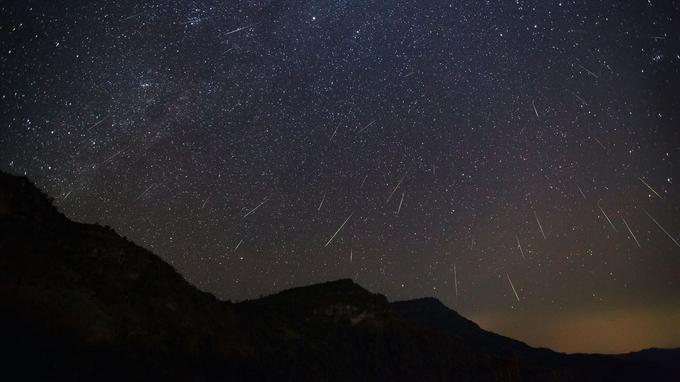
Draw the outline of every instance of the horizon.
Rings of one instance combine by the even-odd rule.
[[[224,300],[245,300],[302,285],[347,278],[394,301],[430,296],[487,330],[555,351],[621,353],[655,347],[680,347],[680,331],[672,324],[680,321],[680,191],[677,176],[680,172],[680,37],[675,26],[680,15],[677,5],[664,3],[594,4],[524,2],[431,4],[418,0],[389,4],[369,2],[360,7],[344,1],[306,2],[237,2],[227,5],[210,0],[179,1],[173,4],[124,0],[116,2],[13,2],[0,6],[5,19],[0,24],[0,73],[6,85],[1,91],[0,170],[25,176],[54,199],[53,204],[71,220],[106,225],[170,264],[191,284]]]
[[[518,326],[526,325],[530,318],[526,318],[509,323],[504,321],[493,322],[496,318],[479,313],[469,316],[457,311],[450,305],[434,296],[416,296],[405,299],[393,299],[378,290],[372,290],[354,279],[348,277],[329,280],[320,280],[315,282],[297,285],[291,285],[269,293],[239,300],[233,300],[225,299],[215,296],[220,301],[238,304],[276,295],[281,292],[312,287],[323,284],[349,281],[370,293],[375,293],[385,296],[390,303],[428,299],[434,299],[449,309],[476,324],[484,330],[518,340],[536,348],[547,348],[557,352],[572,354],[606,354],[615,355],[633,353],[651,349],[680,349],[676,344],[677,339],[659,336],[652,347],[644,338],[632,338],[633,341],[621,341],[621,335],[612,336],[606,332],[601,331],[602,327],[597,321],[602,321],[603,316],[596,316],[589,318],[590,325],[568,327],[569,320],[562,319],[551,328],[535,324],[534,329],[527,338],[521,336],[527,336]],[[670,333],[674,328],[676,323],[680,321],[680,308],[675,306],[666,308],[673,308],[666,311],[666,315],[644,317],[645,310],[641,310],[643,321],[647,320],[646,327],[659,327],[659,321],[656,325],[648,323],[659,317],[668,317],[667,322],[660,323],[667,325]],[[621,321],[621,316],[631,313],[620,308],[608,307],[609,319],[605,319],[605,326],[611,326],[613,321],[619,320],[617,328],[621,332],[634,326],[625,319]],[[589,338],[596,338],[597,345],[593,346],[592,342],[584,344],[578,335],[583,335],[584,326]],[[180,271],[173,267],[186,280],[195,288],[204,292],[211,293],[190,282]],[[53,206],[55,201],[49,194],[45,194]],[[553,315],[552,320],[555,321],[555,312],[545,312],[548,316]],[[163,258],[149,249],[145,248],[160,259],[165,262]],[[26,179],[32,183],[31,179],[23,175],[19,175]],[[79,222],[85,224],[96,224],[98,223]],[[541,321],[545,321],[545,316],[541,316]],[[115,227],[109,227],[117,233]],[[571,316],[579,316],[572,312]],[[36,186],[37,190],[44,191]]]

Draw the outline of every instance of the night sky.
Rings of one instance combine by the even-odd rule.
[[[291,1],[0,1],[0,170],[26,175],[51,195],[60,210],[74,220],[107,225],[171,263],[193,284],[226,300],[241,301],[295,286],[348,277],[392,300],[433,296],[485,328],[561,351],[620,352],[643,348],[680,346],[680,13],[678,1],[351,1],[347,0]]]

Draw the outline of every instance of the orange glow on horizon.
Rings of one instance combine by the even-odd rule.
[[[564,311],[518,316],[512,321],[498,319],[496,314],[472,314],[471,319],[487,330],[523,341],[532,346],[550,348],[556,351],[570,353],[597,353],[612,354],[632,352],[652,347],[663,348],[679,347],[680,343],[680,307],[655,307],[651,308],[636,307],[626,309],[622,308],[582,310],[574,309],[568,313]]]

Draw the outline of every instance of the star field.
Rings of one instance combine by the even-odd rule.
[[[243,300],[294,286],[347,277],[394,300],[432,295],[489,329],[540,345],[567,351],[625,351],[652,346],[680,346],[680,334],[672,323],[680,320],[680,128],[680,4],[674,1],[596,2],[460,1],[221,1],[199,0],[178,2],[14,1],[0,3],[0,117],[0,170],[27,175],[52,196],[59,209],[74,220],[105,224],[173,264],[191,283],[224,299]]]

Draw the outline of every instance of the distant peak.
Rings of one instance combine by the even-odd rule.
[[[445,306],[441,301],[434,297],[427,296],[429,297],[422,297],[409,300],[404,300],[415,304],[431,304]]]
[[[264,298],[261,300],[279,301],[297,305],[301,303],[305,305],[312,306],[335,304],[364,305],[382,305],[387,306],[387,300],[385,296],[378,294],[372,293],[350,279],[347,278],[288,289]]]
[[[365,289],[351,279],[347,278],[335,280],[293,288],[280,292],[282,293],[293,292],[316,291],[322,294],[349,293],[351,294],[362,293],[370,294],[370,292]]]
[[[479,329],[478,325],[460,315],[459,313],[443,304],[441,301],[433,297],[425,297],[411,300],[399,301],[391,303],[391,306],[398,312],[406,317],[410,317],[429,324],[433,324],[445,327],[454,323],[459,327],[465,327],[472,330]]]
[[[342,278],[344,279],[339,279],[321,283],[317,284],[313,284],[309,286],[316,286],[325,285],[341,287],[358,287],[363,289],[359,284],[355,283],[352,279],[348,278]]]
[[[392,304],[400,305],[409,306],[420,309],[424,309],[441,311],[446,313],[451,312],[456,313],[435,297],[423,297],[410,300],[396,301]]]

